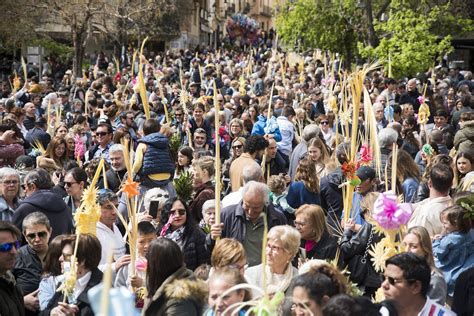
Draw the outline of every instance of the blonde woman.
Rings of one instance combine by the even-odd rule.
[[[225,268],[230,268],[235,269],[239,271],[241,275],[244,275],[247,267],[247,258],[244,247],[238,240],[231,238],[223,238],[217,243],[212,252],[211,257],[211,270],[210,275],[212,275],[214,271],[219,270]]]
[[[249,283],[263,289],[263,281],[262,274],[266,274],[267,289],[269,294],[280,292],[286,292],[290,285],[292,279],[298,274],[298,270],[292,266],[292,261],[298,252],[301,238],[299,232],[293,227],[286,225],[279,225],[272,228],[268,233],[268,238],[266,248],[266,253],[267,263],[265,270],[262,264],[250,268],[245,271],[245,278]]]
[[[314,137],[316,138],[311,139],[307,146],[308,150],[307,152],[307,156],[315,165],[316,169],[316,173],[320,179],[321,178],[327,175],[326,165],[329,161],[329,154],[326,145],[319,137]]]
[[[308,158],[305,158],[299,162],[296,172],[295,181],[290,184],[288,191],[287,200],[289,205],[293,208],[297,208],[304,204],[313,204],[320,205],[321,201],[319,192],[320,190],[320,186],[318,177],[316,174],[316,167],[313,161]]]

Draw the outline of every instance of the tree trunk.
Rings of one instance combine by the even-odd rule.
[[[80,77],[82,73],[82,66],[84,54],[83,39],[83,34],[76,32],[78,31],[73,31],[73,36],[72,34],[73,40],[74,55],[73,58],[73,78],[78,77]]]
[[[373,19],[372,6],[372,2],[371,0],[367,0],[366,5],[366,10],[365,10],[368,26],[368,44],[374,48],[378,46],[379,42],[379,40],[374,28]]]

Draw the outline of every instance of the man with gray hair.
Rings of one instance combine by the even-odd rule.
[[[11,222],[13,218],[14,211],[18,206],[18,197],[20,185],[20,176],[17,170],[7,167],[3,167],[5,168],[0,168],[0,220],[5,221]]]
[[[106,176],[108,188],[117,193],[119,189],[127,171],[126,169],[124,155],[124,149],[122,144],[113,144],[109,149],[109,154],[110,164],[111,168],[106,172]],[[103,182],[99,183],[99,188],[104,188]]]
[[[389,156],[392,150],[392,145],[397,143],[398,135],[397,131],[396,131],[392,128],[385,128],[381,130],[380,130],[378,134],[378,140],[380,148],[381,158],[381,167],[384,168],[387,162]],[[381,176],[385,173],[381,172]]]
[[[242,177],[244,186],[247,182],[253,181],[260,182],[264,182],[264,177],[262,169],[259,164],[251,164],[244,167],[242,171]],[[223,207],[226,207],[232,205],[238,204],[242,199],[243,187],[240,187],[238,191],[232,192],[224,197],[222,200]]]
[[[316,124],[309,124],[303,129],[302,138],[302,142],[296,146],[293,150],[290,158],[289,169],[289,175],[292,181],[293,181],[296,174],[296,170],[300,160],[307,152],[307,145],[312,138],[318,137],[321,132],[320,127]]]
[[[21,289],[24,295],[25,308],[33,312],[39,310],[38,288],[42,277],[43,271],[42,264],[45,258],[49,248],[48,244],[52,231],[49,220],[42,212],[33,212],[25,217],[22,224],[22,231],[27,243],[18,250],[15,266],[12,272],[15,277],[17,284]]]
[[[264,221],[263,216],[266,216],[269,229],[275,226],[288,224],[284,214],[274,209],[272,203],[269,203],[269,189],[267,185],[256,181],[250,181],[243,186],[242,201],[238,204],[224,208],[221,212],[221,223],[215,223],[211,228],[211,232],[207,239],[207,245],[212,247],[215,239],[219,237],[228,238],[234,238],[242,243],[246,253],[249,266],[254,266],[261,263],[261,254],[264,230]]]
[[[73,232],[72,212],[67,206],[61,196],[51,191],[53,185],[49,174],[45,169],[38,168],[29,172],[25,177],[23,184],[26,197],[16,210],[13,217],[13,223],[21,230],[23,219],[29,214],[35,212],[41,212],[47,216],[51,224],[52,230],[51,239],[59,235]]]

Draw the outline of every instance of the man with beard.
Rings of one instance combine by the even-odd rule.
[[[119,144],[115,144],[110,147],[109,152],[109,156],[111,168],[106,173],[107,184],[109,189],[117,193],[120,188],[123,179],[127,171],[125,166],[124,151],[123,145]]]
[[[138,139],[137,132],[136,134],[137,125],[134,120],[134,115],[133,111],[124,111],[120,116],[120,124],[116,127],[122,127],[126,129],[129,133],[132,141],[133,141],[134,148],[136,147]]]
[[[404,104],[408,103],[413,105],[413,108],[417,114],[420,106],[420,103],[418,97],[421,95],[418,90],[416,84],[416,80],[417,79],[413,78],[407,82],[406,87],[407,91],[403,94],[401,95],[399,100],[399,104]]]
[[[255,160],[261,160],[265,151],[265,149],[269,146],[269,142],[262,136],[258,135],[251,135],[246,141],[243,154],[232,162],[230,169],[230,180],[232,191],[233,192],[237,191],[243,184],[243,179],[242,175],[244,167],[250,164],[258,164]]]
[[[11,271],[14,266],[20,244],[21,233],[15,226],[8,222],[0,221],[0,315],[4,315],[17,316],[24,315],[24,305],[23,296],[20,289],[16,284],[15,279]]]
[[[193,137],[193,147],[195,151],[199,151],[200,149],[204,150],[207,150],[206,145],[207,141],[207,137],[206,132],[203,128],[199,128],[195,130]]]

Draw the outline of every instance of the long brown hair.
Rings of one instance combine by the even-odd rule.
[[[403,150],[399,150],[397,158],[397,180],[401,183],[407,178],[413,178],[420,181],[420,173],[418,167],[411,156],[407,151]]]
[[[308,150],[311,147],[316,147],[320,149],[321,153],[321,157],[320,159],[321,163],[325,164],[328,162],[329,158],[329,153],[326,145],[323,140],[322,140],[317,136],[310,140],[307,146]]]
[[[307,157],[299,162],[296,173],[295,180],[298,181],[302,181],[307,189],[312,192],[318,193],[320,189],[319,181],[318,177],[316,173],[316,167],[314,163],[311,159]]]
[[[66,139],[58,136],[54,136],[56,137],[53,137],[48,145],[44,155],[45,157],[53,159],[58,165],[63,166],[66,161],[68,157],[68,149]],[[65,146],[65,150],[63,156],[61,157],[57,157],[55,153],[56,148],[62,144]]]

